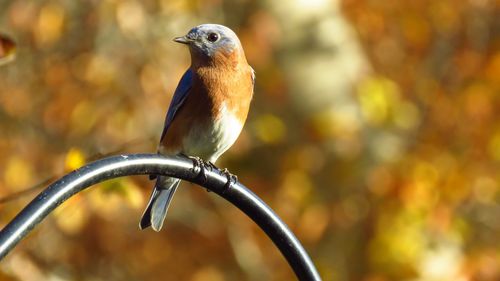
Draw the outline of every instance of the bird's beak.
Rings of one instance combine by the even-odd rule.
[[[182,37],[176,37],[172,40],[175,42],[183,44],[188,44],[193,41],[193,40],[185,36],[180,36]]]

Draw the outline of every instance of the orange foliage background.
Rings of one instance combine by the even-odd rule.
[[[173,37],[185,34],[192,26],[208,22],[223,23],[236,31],[257,74],[256,91],[249,119],[239,140],[217,165],[228,168],[272,207],[295,232],[313,258],[324,280],[500,280],[500,208],[499,204],[500,132],[500,20],[498,0],[442,1],[295,0],[281,1],[196,1],[164,0],[44,1],[8,0],[0,2],[0,33],[12,37],[17,44],[16,58],[0,67],[0,196],[4,197],[54,179],[91,161],[109,154],[155,151],[169,101],[180,77],[190,63],[187,49],[170,41]],[[294,280],[292,271],[267,237],[235,208],[212,195],[185,183],[176,196],[163,232],[139,231],[137,224],[153,184],[144,177],[132,177],[106,182],[74,197],[53,213],[0,264],[0,280]],[[5,225],[36,194],[32,192],[0,204],[0,224]],[[7,56],[9,49],[0,49],[0,56]]]

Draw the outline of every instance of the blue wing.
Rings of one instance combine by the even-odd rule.
[[[186,99],[190,90],[192,86],[193,76],[191,69],[188,69],[184,74],[181,79],[176,89],[168,110],[165,122],[164,129],[161,136],[160,140],[162,140],[166,133],[178,110],[182,105]]]

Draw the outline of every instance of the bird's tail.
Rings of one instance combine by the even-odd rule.
[[[140,229],[144,229],[151,226],[154,231],[160,231],[163,225],[167,212],[169,205],[178,186],[181,180],[174,178],[169,177],[157,176],[156,183],[147,206],[143,214],[139,225]]]

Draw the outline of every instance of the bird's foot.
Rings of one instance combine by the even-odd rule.
[[[205,180],[206,182],[207,178],[205,171],[205,164],[203,160],[199,157],[192,157],[188,156],[193,162],[193,172],[198,172],[197,178],[202,178],[204,182]]]
[[[237,183],[238,181],[238,177],[235,175],[230,173],[227,168],[226,168],[222,170],[222,173],[226,176],[227,180],[226,184],[224,186],[224,191],[228,190],[231,186],[233,183]]]
[[[188,156],[193,162],[193,170],[194,172],[198,171],[198,173],[197,178],[201,178],[203,182],[206,182],[208,178],[206,174],[207,170],[211,171],[215,168],[216,168],[214,164],[210,162],[206,162],[202,159],[199,157],[192,157]]]

